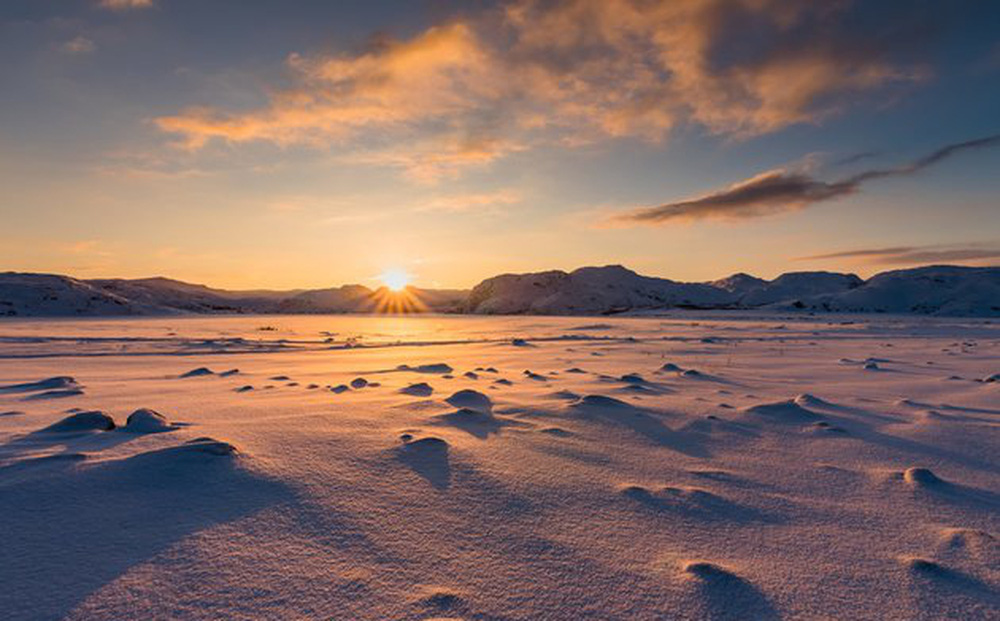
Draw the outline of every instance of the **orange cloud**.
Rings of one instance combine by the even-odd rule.
[[[851,2],[817,3],[806,0],[688,0],[668,3],[639,0],[514,0],[501,11],[436,26],[408,40],[385,42],[364,54],[332,56],[289,56],[288,65],[295,86],[274,93],[267,107],[242,114],[203,106],[154,120],[161,130],[179,136],[181,145],[196,150],[215,138],[233,143],[265,141],[281,145],[341,146],[354,150],[356,160],[399,167],[416,180],[434,181],[542,142],[575,145],[616,137],[662,140],[678,123],[696,123],[715,133],[741,137],[774,131],[794,123],[815,122],[843,108],[851,95],[921,78],[927,73],[919,67],[894,62],[892,51],[900,35],[880,37],[856,33],[851,20]],[[391,149],[371,149],[371,140],[384,142],[392,137]]]
[[[426,140],[411,142],[393,148],[357,153],[344,158],[345,161],[400,169],[410,179],[418,183],[432,185],[444,179],[456,178],[467,169],[483,167],[511,153],[522,150],[526,146],[505,139],[487,135],[477,136],[458,136],[449,134]]]
[[[299,143],[322,145],[346,139],[365,129],[384,129],[432,119],[459,117],[475,108],[479,99],[495,97],[489,55],[483,50],[470,27],[460,22],[431,29],[410,41],[387,43],[380,49],[355,57],[308,58],[292,54],[287,62],[298,83],[297,88],[276,93],[267,109],[245,114],[228,114],[209,108],[194,108],[179,115],[155,119],[161,130],[183,136],[187,147],[198,148],[214,137],[233,142],[264,140],[283,145]]]
[[[898,81],[921,79],[924,70],[897,67],[887,59],[888,52],[857,40],[840,22],[850,3],[816,3],[794,0],[687,0],[683,2],[642,2],[635,0],[573,0],[554,3],[537,0],[522,0],[507,7],[507,17],[516,34],[513,53],[536,79],[534,93],[554,106],[559,114],[596,124],[607,136],[636,135],[658,139],[680,121],[691,120],[714,132],[746,136],[773,131],[792,124],[818,120],[840,108],[844,96]]]

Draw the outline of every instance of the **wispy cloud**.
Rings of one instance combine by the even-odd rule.
[[[65,246],[64,251],[75,254],[91,254],[103,256],[112,254],[104,249],[102,240],[89,239],[87,240],[80,240],[69,244]]]
[[[832,166],[838,167],[851,165],[861,161],[879,156],[881,154],[876,151],[863,151],[841,158],[831,163]]]
[[[911,175],[936,164],[960,152],[1000,146],[1000,134],[944,146],[921,158],[896,167],[871,169],[834,181],[823,181],[808,173],[781,169],[769,171],[699,197],[631,210],[614,218],[622,222],[657,224],[678,220],[693,220],[709,218],[738,219],[751,218],[774,213],[802,209],[817,203],[857,193],[865,183],[876,179]]]
[[[76,55],[86,54],[94,52],[97,48],[97,47],[94,41],[82,35],[79,35],[63,44],[62,48],[65,52]]]
[[[200,169],[194,166],[191,156],[186,153],[169,153],[167,157],[160,153],[129,150],[108,152],[103,159],[94,169],[97,173],[108,176],[121,178],[165,180],[210,176],[213,171]]]
[[[105,9],[121,11],[127,10],[151,8],[154,5],[153,0],[99,0],[98,6]]]
[[[466,137],[447,135],[428,140],[414,142],[380,150],[362,151],[342,157],[341,161],[400,169],[408,179],[427,185],[433,185],[443,180],[456,178],[469,169],[482,168],[507,155],[525,149],[524,145],[498,137],[483,135]]]
[[[493,211],[521,203],[523,199],[519,193],[512,189],[502,189],[493,192],[475,193],[439,196],[429,200],[416,208],[421,211],[442,211],[449,212],[482,211],[486,210]]]
[[[852,250],[802,257],[796,260],[811,261],[818,261],[834,259],[858,259],[868,263],[908,265],[942,263],[980,262],[1000,259],[1000,244],[972,244],[961,246],[910,246]]]
[[[406,40],[382,40],[361,54],[288,56],[291,87],[274,90],[266,107],[242,113],[205,105],[155,119],[160,130],[175,135],[186,149],[200,149],[214,139],[236,144],[257,141],[324,148],[362,149],[372,137],[385,141],[391,134],[394,150],[369,162],[396,166],[418,181],[457,175],[468,165],[485,165],[517,150],[541,143],[579,145],[616,136],[660,141],[679,123],[695,123],[714,133],[740,137],[775,131],[792,124],[816,122],[843,109],[859,93],[875,91],[892,84],[914,82],[928,76],[925,66],[897,59],[899,49],[912,47],[914,31],[878,15],[859,21],[860,4],[781,0],[650,2],[638,0],[512,0],[496,10],[439,24]]]

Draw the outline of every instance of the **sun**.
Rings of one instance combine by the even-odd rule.
[[[386,287],[393,291],[399,292],[406,288],[412,280],[412,275],[402,269],[392,268],[386,270],[378,277]]]

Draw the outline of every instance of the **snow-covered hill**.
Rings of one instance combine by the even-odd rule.
[[[309,313],[361,311],[367,308],[373,292],[369,288],[359,285],[347,285],[337,288],[304,291],[281,301],[276,311],[284,313]]]
[[[880,273],[867,281],[863,285],[840,293],[817,295],[803,300],[796,306],[814,310],[841,312],[866,312],[911,313],[956,316],[1000,316],[1000,267],[982,268],[951,266],[931,266]]]
[[[620,266],[580,269],[570,273],[555,271],[519,275],[509,274],[487,279],[473,289],[466,306],[466,311],[484,314],[601,314],[635,310],[679,307],[749,309],[768,307],[817,311],[911,313],[949,315],[1000,316],[1000,268],[939,266],[892,271],[876,275],[866,282],[855,275],[826,272],[790,272],[768,281],[741,273],[709,283],[683,283],[640,276]]]
[[[409,288],[405,296],[357,285],[315,290],[277,291],[228,291],[162,278],[134,280],[81,280],[59,275],[0,273],[0,316],[82,316],[196,313],[286,313],[415,312],[422,311],[497,314],[589,315],[676,308],[747,309],[767,308],[827,312],[865,312],[910,313],[958,316],[1000,316],[1000,267],[933,266],[884,272],[865,281],[854,275],[826,272],[797,272],[784,274],[770,281],[741,273],[708,283],[686,283],[640,275],[619,265],[523,274],[506,274],[484,280],[471,291]]]
[[[464,291],[416,289],[411,287],[405,296],[388,295],[384,289],[373,290],[360,285],[348,285],[332,289],[279,291],[229,291],[163,278],[82,280],[56,275],[6,272],[0,274],[0,316],[94,316],[235,313],[244,314],[373,312],[385,307],[395,311],[426,311],[449,312],[456,310],[468,293]],[[385,303],[398,299],[406,302],[401,304]]]
[[[0,273],[0,316],[67,316],[90,315],[120,315],[141,314],[152,311],[111,291],[107,291],[90,283],[64,276],[39,274]]]
[[[817,295],[837,295],[862,286],[865,282],[856,275],[826,272],[794,272],[784,274],[771,281],[764,281],[761,285],[737,294],[735,304],[741,307],[754,308],[770,304],[813,297]]]
[[[473,289],[466,304],[466,311],[487,314],[596,314],[633,310],[685,306],[724,306],[731,300],[731,294],[709,284],[680,283],[665,279],[641,276],[621,266],[581,268],[572,272],[552,271],[530,274],[506,274],[485,280]]]
[[[765,286],[769,283],[765,280],[742,272],[708,283],[713,286],[737,295],[741,295]]]
[[[151,309],[155,313],[163,312],[202,313],[253,313],[276,312],[281,302],[297,292],[253,291],[254,292],[227,291],[165,278],[148,278],[135,280],[115,279],[91,280],[85,282],[104,291],[112,293],[136,306],[146,309]]]

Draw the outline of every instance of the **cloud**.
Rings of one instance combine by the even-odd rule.
[[[206,177],[212,175],[212,171],[200,169],[194,166],[189,154],[171,152],[166,158],[162,152],[123,151],[114,151],[106,154],[99,165],[94,168],[95,172],[104,175],[121,178],[170,180],[183,178]]]
[[[500,209],[521,203],[523,199],[519,193],[512,189],[502,189],[491,192],[438,196],[417,207],[418,211],[434,211],[457,212],[491,210]]]
[[[622,222],[657,224],[680,219],[694,220],[708,218],[741,219],[806,208],[814,204],[857,193],[865,183],[876,179],[914,174],[963,151],[983,149],[1000,145],[1000,134],[948,145],[914,161],[892,168],[870,169],[833,182],[820,180],[807,173],[780,169],[769,171],[700,197],[635,209],[619,215],[615,219]]]
[[[993,147],[1000,145],[1000,134],[993,135],[944,146],[923,157],[904,165],[893,168],[869,170],[850,177],[849,181],[858,184],[869,180],[887,177],[907,175],[918,172],[952,156],[956,153],[967,150],[975,150]]]
[[[105,9],[122,11],[126,10],[150,8],[153,6],[153,0],[100,0],[98,6]]]
[[[161,130],[182,136],[186,147],[197,148],[216,138],[235,143],[262,140],[282,145],[309,144],[320,146],[350,138],[356,133],[371,129],[404,128],[410,124],[436,119],[459,118],[473,109],[481,98],[489,98],[497,86],[490,83],[490,61],[470,27],[460,22],[431,29],[408,41],[383,43],[375,50],[353,57],[308,58],[293,54],[287,63],[297,87],[274,93],[269,107],[254,112],[229,114],[209,108],[198,108],[154,120]]]
[[[911,35],[904,26],[891,35],[887,24],[868,14],[869,30],[887,32],[877,45],[860,33],[856,24],[866,21],[863,8],[851,2],[821,3],[793,0],[689,0],[685,2],[645,2],[633,0],[579,0],[560,2],[525,0],[508,6],[507,16],[515,31],[513,53],[516,64],[531,76],[534,96],[552,106],[554,124],[565,118],[596,126],[608,135],[634,135],[659,137],[683,120],[700,124],[715,133],[747,136],[770,132],[796,123],[815,122],[844,107],[849,96],[896,82],[919,80],[927,75],[924,67],[893,62],[892,51]]]
[[[659,223],[676,219],[700,219],[712,217],[750,218],[777,212],[804,208],[810,204],[850,194],[857,190],[857,185],[848,182],[830,183],[816,180],[804,174],[777,169],[763,173],[701,197],[634,210],[620,218],[641,223]]]
[[[380,150],[359,152],[343,157],[341,161],[401,169],[409,179],[422,184],[433,185],[444,179],[455,179],[468,169],[484,167],[507,155],[525,149],[523,145],[499,137],[487,136],[464,136],[444,135],[433,139],[396,146]]]
[[[917,246],[864,249],[845,251],[802,257],[796,260],[812,261],[848,258],[861,259],[869,263],[907,265],[941,263],[970,262],[977,262],[1000,259],[1000,245],[973,244],[965,246]]]
[[[863,151],[842,158],[832,162],[831,166],[837,167],[848,166],[867,159],[878,157],[882,153],[875,151]]]
[[[261,141],[277,144],[370,151],[372,141],[392,144],[391,154],[371,162],[393,164],[419,179],[459,174],[468,161],[486,165],[518,149],[495,146],[516,144],[525,149],[540,144],[579,145],[623,136],[658,142],[680,123],[694,123],[715,134],[743,137],[772,132],[796,123],[815,123],[841,110],[861,94],[926,78],[927,68],[912,59],[914,42],[928,18],[925,11],[913,8],[902,21],[854,2],[817,3],[806,0],[687,0],[683,2],[649,2],[645,0],[514,0],[497,9],[443,23],[403,40],[379,40],[361,53],[332,55],[289,55],[287,63],[291,87],[272,90],[267,106],[248,111],[230,111],[210,106],[192,108],[153,120],[162,131],[177,136],[179,145],[196,150],[215,140],[236,144]],[[411,165],[415,161],[436,163],[425,167]]]
[[[97,48],[96,44],[90,39],[81,35],[80,35],[63,44],[63,50],[68,53],[76,55],[79,54],[86,54],[94,52]]]
[[[64,252],[76,255],[88,255],[94,257],[109,257],[113,255],[111,251],[105,248],[104,241],[93,239],[81,240],[68,244],[63,248]]]

